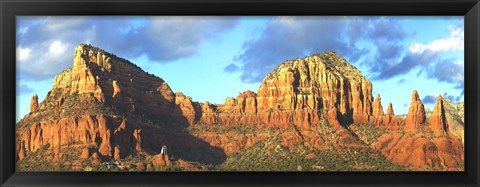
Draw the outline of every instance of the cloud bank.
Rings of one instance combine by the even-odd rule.
[[[464,70],[463,59],[444,57],[447,53],[463,52],[464,40],[463,23],[449,26],[450,37],[440,38],[427,43],[408,42],[413,40],[416,34],[407,32],[401,22],[405,18],[391,17],[273,17],[258,38],[243,42],[243,50],[234,58],[234,62],[225,67],[225,72],[241,72],[241,80],[247,83],[260,82],[265,75],[283,61],[326,51],[335,51],[355,65],[364,67],[368,72],[361,72],[372,80],[385,80],[406,74],[417,68],[429,78],[444,82],[451,83],[463,89]]]
[[[283,17],[272,17],[262,26],[258,36],[253,36],[242,43],[241,51],[233,57],[231,63],[225,64],[224,71],[228,73],[238,72],[243,83],[258,83],[272,70],[283,61],[326,51],[334,51],[346,58],[350,62],[364,70],[363,74],[373,81],[385,80],[406,74],[415,70],[419,70],[418,76],[422,76],[451,84],[457,89],[464,89],[464,66],[463,59],[451,54],[462,53],[464,44],[464,22],[448,27],[449,36],[422,43],[414,41],[415,33],[408,32],[403,23],[405,17],[345,17],[340,16],[312,17],[305,16]],[[146,56],[150,62],[169,63],[194,56],[206,41],[215,40],[234,29],[242,19],[238,17],[131,17],[109,16],[95,17],[17,17],[17,78],[28,80],[44,80],[71,66],[74,47],[80,43],[88,43],[99,47],[128,59]]]
[[[135,58],[146,55],[151,62],[166,63],[195,55],[202,43],[210,39],[214,39],[219,35],[234,28],[238,21],[235,17],[147,17],[63,17],[18,17],[17,22],[17,69],[19,78],[38,80],[49,78],[55,74],[71,66],[71,62],[75,46],[81,43],[86,43],[94,45],[116,54],[120,54],[127,58]]]

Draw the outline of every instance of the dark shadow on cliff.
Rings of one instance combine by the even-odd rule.
[[[106,106],[111,108],[118,114],[127,118],[129,128],[136,129],[141,129],[141,149],[152,155],[159,154],[165,144],[168,148],[168,153],[170,157],[207,164],[218,164],[223,163],[226,159],[226,154],[222,148],[212,146],[208,143],[190,134],[187,129],[190,123],[186,117],[182,115],[180,107],[175,104],[175,99],[167,98],[169,90],[158,90],[166,82],[160,78],[145,72],[145,76],[140,79],[134,76],[130,79],[104,72],[96,63],[90,63],[89,66],[94,75],[98,76],[100,80],[109,80],[100,82],[104,94],[109,96],[113,95],[114,89],[112,81],[116,80],[120,86],[127,85],[134,89],[124,90],[120,94],[115,97],[106,97]],[[130,145],[119,145],[122,150],[132,154],[136,154],[134,140],[126,144]],[[195,111],[194,121],[198,121],[200,117],[201,109],[196,106]],[[112,65],[112,72],[119,71],[126,71],[116,67]],[[131,83],[141,82],[147,80],[150,82],[139,85]],[[127,70],[125,74],[131,74]],[[132,138],[128,134],[126,137]],[[131,64],[127,66],[136,66]]]
[[[168,147],[168,154],[170,158],[179,159],[206,164],[220,164],[224,162],[227,156],[222,148],[214,146],[212,146],[207,142],[190,134],[188,130],[189,124],[187,119],[175,112],[179,110],[176,105],[171,105],[171,114],[168,119],[147,115],[131,113],[124,110],[122,111],[129,121],[129,124],[135,129],[143,129],[140,133],[142,149],[149,154],[154,155],[159,154],[164,145]],[[131,145],[131,150],[134,150],[134,144]]]

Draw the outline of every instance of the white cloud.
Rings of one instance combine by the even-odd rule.
[[[19,70],[18,75],[23,78],[31,78],[35,79],[49,77],[71,66],[73,57],[73,49],[71,44],[65,43],[58,40],[54,40],[52,41],[48,41],[31,45],[27,47],[23,47],[19,46],[16,51],[17,59],[17,69]]]
[[[17,60],[21,61],[25,61],[29,59],[31,51],[33,51],[29,48],[27,48],[17,47],[16,52],[16,56]]]
[[[410,52],[420,54],[427,50],[434,52],[451,52],[464,50],[464,29],[460,27],[450,26],[449,25],[449,29],[451,32],[450,36],[451,37],[434,40],[427,44],[423,44],[414,42],[409,48]]]
[[[216,38],[225,31],[232,29],[238,23],[237,18],[209,17],[167,17],[163,16],[155,17],[125,17],[115,16],[111,17],[105,16],[95,17],[73,16],[54,16],[50,17],[38,16],[23,16],[18,19],[17,39],[18,75],[27,78],[42,80],[49,78],[64,69],[72,66],[73,51],[75,46],[81,43],[91,44],[128,59],[135,58],[145,54],[150,61],[165,63],[195,55],[203,42]]]
[[[54,41],[50,44],[48,53],[50,57],[57,58],[65,54],[66,51],[68,46],[60,41],[56,40],[57,41]]]

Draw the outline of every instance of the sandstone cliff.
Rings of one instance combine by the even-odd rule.
[[[142,155],[146,158],[144,163],[134,163],[143,169],[176,164],[193,167],[188,161],[206,164],[220,164],[226,160],[227,155],[241,154],[242,150],[251,148],[266,142],[275,147],[284,146],[289,152],[310,151],[308,159],[316,159],[314,151],[332,151],[341,156],[347,154],[359,154],[363,152],[379,152],[389,160],[407,167],[423,168],[427,165],[437,169],[455,168],[463,165],[463,143],[458,137],[463,137],[463,127],[456,123],[462,115],[451,112],[459,107],[440,97],[431,116],[427,121],[424,107],[417,91],[413,91],[411,104],[406,120],[395,116],[392,104],[388,106],[385,114],[379,93],[373,100],[371,82],[362,75],[360,71],[334,52],[327,52],[299,59],[289,60],[281,64],[265,77],[256,93],[250,90],[239,93],[236,98],[226,98],[223,104],[199,103],[180,92],[174,93],[166,82],[160,78],[145,72],[131,62],[92,46],[81,44],[76,48],[72,67],[58,74],[55,78],[50,91],[42,102],[38,104],[38,95],[33,95],[30,106],[31,112],[17,124],[17,139],[16,143],[18,160],[22,160],[39,151],[46,151],[48,160],[61,161],[73,157],[96,164],[105,161],[120,161],[128,157]],[[376,132],[354,132],[348,127],[353,124],[360,124]],[[164,144],[174,148],[170,151],[176,158],[158,154]],[[377,138],[370,139],[359,136],[379,133]],[[77,150],[68,155],[66,150]]]
[[[264,79],[257,94],[251,91],[242,92],[235,98],[227,98],[223,104],[214,106],[207,103],[201,104],[201,116],[200,123],[208,124],[219,123],[228,125],[233,124],[264,124],[286,128],[293,124],[302,129],[307,129],[316,124],[332,109],[338,110],[338,120],[343,126],[352,123],[367,123],[372,117],[372,103],[373,99],[371,94],[372,86],[371,82],[361,75],[360,71],[334,52],[327,52],[322,54],[314,55],[301,59],[290,60],[281,64]]]
[[[77,47],[74,56],[74,66],[58,74],[55,78],[51,90],[46,96],[43,102],[36,107],[37,99],[33,96],[31,106],[32,112],[23,118],[17,125],[17,141],[16,146],[21,160],[27,155],[45,147],[59,153],[61,149],[73,144],[77,144],[90,147],[90,151],[96,153],[104,159],[112,159],[117,160],[129,155],[135,155],[139,153],[155,154],[159,152],[162,145],[174,145],[183,149],[177,153],[188,159],[205,159],[209,162],[215,162],[210,158],[224,157],[221,152],[210,146],[205,142],[181,131],[186,126],[189,119],[178,113],[181,109],[175,106],[181,103],[181,94],[177,98],[168,85],[161,79],[145,72],[135,65],[125,60],[91,46],[82,44]],[[200,152],[205,155],[196,157],[188,152],[198,149],[204,149]],[[205,156],[208,151],[214,151],[213,155]],[[57,158],[62,154],[55,154]]]

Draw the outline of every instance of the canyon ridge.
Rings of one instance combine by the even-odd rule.
[[[16,139],[17,171],[464,171],[464,103],[453,103],[439,95],[432,111],[425,108],[417,90],[398,90],[398,92],[412,95],[407,116],[395,115],[391,102],[385,109],[381,102],[381,95],[372,96],[372,84],[358,69],[334,52],[326,52],[283,62],[265,77],[257,91],[246,90],[234,98],[226,98],[223,104],[201,103],[180,92],[174,92],[164,80],[148,73],[129,61],[90,45],[79,44],[74,51],[73,66],[56,75],[51,88],[41,103],[37,95],[32,96],[29,113],[16,124]]]

